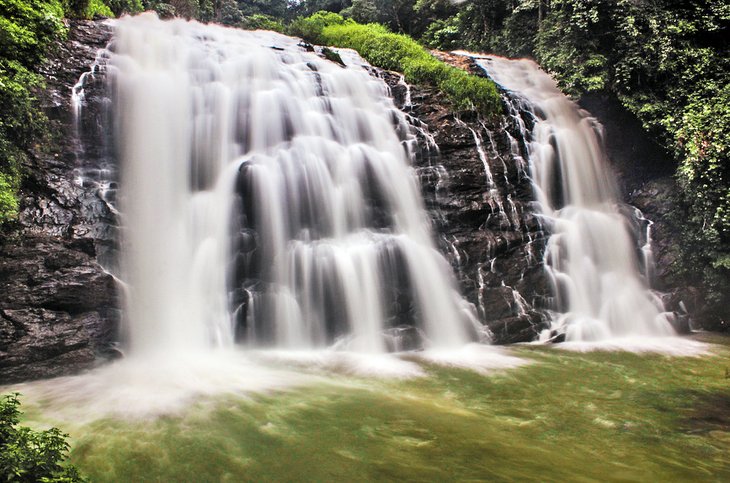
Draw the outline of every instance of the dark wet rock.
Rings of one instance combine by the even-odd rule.
[[[551,330],[549,334],[548,341],[548,342],[553,343],[560,343],[565,342],[566,338],[566,334],[564,331],[560,330]]]
[[[682,246],[684,223],[684,205],[678,198],[680,191],[673,176],[676,169],[676,163],[665,147],[658,144],[642,127],[638,119],[624,108],[616,98],[604,93],[585,95],[578,102],[603,124],[605,144],[609,160],[618,177],[619,186],[626,202],[639,208],[647,219],[652,221],[651,229],[654,264],[652,286],[663,293],[662,298],[668,310],[674,312],[675,327],[681,332],[686,332],[689,327],[696,329],[727,330],[727,326],[723,319],[727,319],[727,311],[723,314],[711,313],[699,269],[689,274],[686,266],[682,267],[682,254],[688,250]]]
[[[321,51],[321,55],[326,59],[330,61],[338,64],[343,67],[346,66],[339,53],[333,50],[328,47],[322,47]]]
[[[588,111],[590,115],[598,119],[603,127],[603,138],[607,154],[624,194],[630,193],[649,181],[672,176],[676,168],[676,163],[663,145],[659,145],[644,129],[640,121],[623,106],[618,99],[608,93],[594,93],[585,95],[578,101],[580,106]]]
[[[646,218],[652,220],[651,230],[654,264],[652,285],[663,294],[662,299],[667,309],[674,312],[675,328],[683,333],[691,329],[723,330],[721,317],[707,310],[707,294],[701,283],[683,269],[681,257],[683,250],[680,245],[682,238],[683,222],[680,218],[681,206],[677,199],[678,188],[674,179],[667,176],[648,181],[630,193],[628,201],[641,210]]]
[[[98,184],[82,180],[91,178],[81,175],[99,168],[86,160],[104,160],[97,143],[84,143],[76,137],[71,106],[71,91],[81,75],[90,69],[100,49],[109,41],[112,30],[101,22],[81,21],[71,23],[68,40],[58,45],[52,57],[41,69],[46,79],[47,89],[38,94],[50,120],[50,140],[44,147],[33,152],[25,168],[27,175],[22,188],[18,221],[0,231],[0,384],[71,373],[88,368],[113,354],[112,343],[117,336],[119,316],[116,281],[99,265],[98,256],[114,245],[115,216],[108,202],[103,198]],[[87,88],[87,102],[91,107],[78,122],[95,127],[102,113],[103,86],[90,82]]]
[[[492,333],[496,344],[508,344],[535,340],[537,334],[546,327],[546,322],[543,315],[536,312],[532,312],[523,315],[494,320],[488,320],[487,325]]]
[[[551,296],[550,284],[542,263],[548,229],[534,213],[531,184],[511,152],[509,134],[511,127],[498,121],[485,122],[465,114],[459,119],[439,93],[433,89],[410,86],[411,105],[405,105],[408,92],[398,73],[381,73],[390,87],[396,104],[413,118],[413,125],[425,125],[438,146],[437,150],[427,148],[427,138],[420,139],[421,148],[416,164],[427,208],[430,212],[439,248],[452,264],[463,294],[474,305],[481,320],[492,332],[494,343],[524,342],[534,340],[547,325],[547,302]],[[493,184],[489,187],[485,170],[472,129],[483,147]]]
[[[392,352],[397,352],[418,350],[424,347],[424,336],[415,326],[403,326],[395,327],[387,330],[385,334],[385,340],[388,350]]]

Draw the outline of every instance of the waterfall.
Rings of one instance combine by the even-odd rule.
[[[162,22],[153,13],[119,19],[108,70],[113,98],[116,143],[120,154],[120,208],[123,229],[122,278],[128,286],[126,309],[130,353],[147,355],[198,352],[240,343],[248,346],[305,349],[332,346],[356,351],[375,352],[420,347],[458,347],[478,337],[472,306],[459,297],[449,263],[437,252],[410,158],[414,134],[404,115],[393,106],[386,84],[359,66],[340,67],[297,45],[298,40],[271,32],[249,32],[179,20]]]
[[[527,142],[531,178],[542,215],[552,224],[553,232],[546,250],[546,264],[554,284],[557,314],[553,323],[555,332],[564,333],[567,341],[593,341],[634,336],[666,336],[674,333],[661,301],[648,287],[648,280],[641,274],[637,244],[629,227],[629,221],[620,210],[615,180],[607,165],[597,123],[560,92],[554,80],[530,60],[511,60],[497,57],[473,56],[478,64],[490,77],[507,91],[508,106]],[[524,114],[530,119],[527,123],[521,118]]]

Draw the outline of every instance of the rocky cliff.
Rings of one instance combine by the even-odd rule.
[[[71,25],[68,40],[58,45],[51,59],[42,68],[48,88],[39,95],[50,121],[48,141],[34,150],[25,169],[27,176],[22,187],[20,216],[15,224],[4,227],[0,237],[0,384],[77,372],[115,354],[113,344],[118,326],[117,291],[115,280],[98,263],[97,256],[115,237],[109,231],[113,224],[113,216],[95,184],[81,182],[83,172],[93,168],[87,160],[99,158],[98,153],[85,153],[76,133],[71,100],[72,89],[82,74],[90,70],[99,48],[106,46],[111,34],[110,28],[98,22],[79,22]],[[94,124],[97,113],[79,122]]]
[[[390,73],[383,76],[391,87],[397,105],[414,118],[414,125],[424,124],[439,149],[423,149],[416,161],[424,196],[431,213],[440,248],[451,262],[460,283],[462,294],[476,306],[479,317],[491,330],[494,343],[501,344],[534,340],[542,329],[547,328],[550,285],[542,261],[545,244],[549,234],[534,213],[532,205],[532,190],[524,157],[526,148],[517,138],[516,129],[505,119],[482,120],[473,115],[456,115],[437,90],[404,85],[397,74]]]

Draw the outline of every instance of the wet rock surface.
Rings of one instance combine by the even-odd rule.
[[[655,288],[660,291],[666,308],[675,313],[675,328],[682,333],[695,329],[723,330],[723,328],[717,316],[707,312],[706,293],[690,274],[682,271],[682,249],[679,244],[682,234],[683,226],[677,215],[682,212],[676,197],[679,190],[674,179],[668,176],[646,181],[628,195],[628,201],[642,211],[647,219],[652,220],[651,228],[653,253],[655,262],[652,281]]]
[[[419,175],[426,204],[431,214],[439,248],[450,261],[457,276],[462,294],[476,307],[479,320],[491,330],[493,343],[502,344],[534,340],[548,325],[547,307],[551,294],[550,284],[542,262],[548,231],[532,208],[532,190],[524,162],[525,147],[514,142],[514,127],[502,120],[486,121],[464,115],[460,119],[436,90],[411,86],[409,93],[397,74],[381,73],[390,86],[397,106],[413,117],[413,124],[425,124],[438,149],[425,149],[429,140],[421,139],[422,150],[417,157],[415,167]]]
[[[25,169],[27,176],[22,188],[20,217],[15,224],[5,227],[0,235],[0,384],[72,373],[90,367],[115,353],[112,343],[116,335],[119,317],[116,281],[98,264],[97,255],[113,244],[114,214],[99,193],[99,185],[83,181],[85,171],[97,169],[86,161],[100,158],[99,153],[86,153],[84,144],[77,138],[71,101],[71,90],[82,74],[90,70],[99,50],[110,40],[111,29],[99,22],[75,22],[70,25],[68,40],[58,45],[51,59],[40,69],[46,79],[47,89],[38,95],[50,120],[49,141],[33,153]],[[95,125],[101,109],[93,108],[79,122]],[[87,98],[100,95],[101,85],[90,86]]]

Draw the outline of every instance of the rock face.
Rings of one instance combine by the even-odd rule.
[[[114,356],[112,342],[116,336],[119,314],[115,279],[97,263],[97,256],[113,244],[114,217],[107,204],[99,195],[99,185],[80,181],[82,173],[96,168],[87,164],[86,159],[100,160],[99,152],[87,157],[74,131],[71,91],[80,76],[91,68],[99,48],[104,47],[110,38],[111,30],[98,22],[79,22],[71,25],[69,40],[58,46],[51,60],[42,68],[48,87],[40,96],[51,123],[49,148],[32,153],[21,195],[21,210],[18,222],[3,229],[0,235],[0,384],[71,373],[93,366],[100,358]],[[92,112],[79,122],[92,123],[99,112]]]
[[[524,160],[525,146],[516,141],[516,129],[501,118],[490,122],[472,118],[460,118],[452,112],[439,93],[431,89],[411,87],[409,93],[397,74],[382,73],[391,88],[397,105],[414,118],[414,124],[424,123],[439,149],[423,150],[416,163],[426,203],[431,213],[440,249],[450,260],[459,280],[462,294],[476,306],[480,318],[490,329],[495,343],[502,344],[535,340],[540,331],[548,327],[547,307],[551,295],[549,282],[542,260],[548,233],[534,212],[532,205],[533,195]]]

